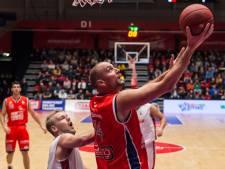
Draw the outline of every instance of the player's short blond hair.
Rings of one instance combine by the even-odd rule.
[[[53,112],[47,116],[45,123],[46,124],[46,128],[54,137],[55,135],[51,128],[55,123],[54,119],[52,117],[56,114],[62,111],[55,111]]]

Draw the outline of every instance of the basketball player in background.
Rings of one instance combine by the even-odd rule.
[[[12,90],[12,96],[8,97],[4,100],[2,108],[2,112],[0,114],[0,121],[4,131],[6,134],[6,141],[5,146],[6,144],[7,159],[8,169],[13,169],[12,165],[13,157],[16,146],[16,142],[18,141],[19,147],[23,157],[23,161],[24,167],[26,169],[30,169],[30,161],[28,152],[29,150],[29,136],[28,132],[26,128],[26,124],[28,121],[28,112],[30,113],[33,118],[38,124],[42,130],[46,133],[46,129],[43,127],[41,122],[36,112],[32,109],[28,98],[24,96],[21,96],[21,86],[19,82],[15,81],[12,84],[11,92]],[[7,117],[7,122],[6,120]]]
[[[137,115],[136,108],[170,91],[178,81],[189,64],[192,55],[195,51],[212,33],[214,29],[214,25],[207,24],[202,33],[193,37],[188,26],[186,29],[187,35],[187,46],[182,48],[178,55],[175,63],[167,72],[161,75],[154,80],[150,81],[140,88],[121,90],[125,82],[120,79],[121,73],[113,65],[107,62],[101,62],[92,68],[90,75],[91,84],[98,90],[98,95],[92,98],[90,104],[91,115],[95,132],[95,152],[98,169],[120,168],[125,169],[149,169],[147,152],[148,148],[142,142],[143,134],[140,128],[140,124]]]
[[[140,124],[140,128],[143,134],[142,133],[143,139],[143,145],[144,143],[147,148],[148,146],[148,151],[146,152],[148,157],[148,164],[149,168],[154,169],[155,163],[156,150],[155,149],[155,140],[159,137],[163,135],[164,128],[165,128],[167,123],[166,119],[164,115],[160,110],[159,105],[158,105],[154,103],[147,103],[137,108],[137,113]],[[131,88],[136,89],[138,86],[137,78],[136,65],[136,56],[135,58],[129,57],[128,62],[129,66],[132,70],[131,84]],[[159,125],[160,126],[156,127],[156,122],[157,118],[159,121]],[[171,61],[173,61],[173,57],[171,57]]]
[[[77,136],[76,132],[71,121],[69,117],[66,112],[60,111],[56,111],[48,116],[46,119],[46,127],[47,129],[55,138],[52,143],[50,147],[48,163],[48,169],[83,169],[85,168],[81,159],[78,147],[80,147],[88,144],[94,141],[94,132],[91,132],[85,135],[81,136]]]

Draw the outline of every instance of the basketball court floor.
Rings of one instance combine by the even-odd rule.
[[[167,116],[168,122],[169,123],[165,131],[164,136],[158,139],[156,148],[157,150],[156,165],[156,169],[225,169],[225,116],[219,115],[180,115],[172,116]],[[48,133],[44,135],[42,131],[31,117],[28,126],[28,131],[29,129],[31,143],[30,148],[30,153],[31,169],[47,169],[48,149],[53,137]],[[79,134],[92,129],[92,125],[86,113],[79,114],[70,113],[70,115]],[[91,145],[82,148],[81,154],[84,162],[89,169],[96,169],[95,159],[92,147]],[[2,128],[0,130],[0,169],[6,169],[5,150],[4,146],[5,140],[4,134]],[[22,158],[18,149],[18,144],[17,147],[13,163],[15,169],[23,169]],[[47,113],[40,113],[41,118],[44,122]]]

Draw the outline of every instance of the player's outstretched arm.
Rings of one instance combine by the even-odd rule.
[[[34,111],[30,105],[30,101],[28,104],[28,111],[31,115],[32,117],[38,124],[45,134],[46,132],[47,134],[47,131],[45,127],[43,127],[42,123],[39,117],[38,118],[38,114]]]
[[[131,82],[130,86],[131,84],[131,88],[137,88],[138,86],[137,78],[136,67],[136,58],[133,58],[129,57],[129,61],[128,59],[129,65],[130,65],[132,70]]]
[[[208,37],[213,33],[214,28],[214,24],[207,23],[202,33],[196,36],[194,36],[192,35],[189,27],[186,27],[187,41],[187,47],[190,48],[190,51],[191,49],[193,53]]]
[[[92,143],[94,141],[94,137],[95,135],[94,131],[91,132],[86,134],[80,135],[80,136],[76,134],[77,135],[75,135],[68,133],[61,135],[58,145],[63,148],[70,149],[75,147],[79,147]]]
[[[196,36],[192,36],[190,32],[190,28],[187,28],[187,44],[186,48],[183,47],[179,53],[177,57],[176,61],[172,67],[161,80],[154,83],[150,82],[149,82],[143,86],[137,89],[130,89],[121,91],[117,96],[117,105],[118,119],[121,121],[125,121],[129,115],[130,109],[135,108],[148,102],[172,90],[180,78],[190,62],[191,57],[194,52],[204,41],[206,39],[211,35],[214,28],[213,25],[207,24],[204,30],[200,35]]]
[[[6,110],[5,99],[3,102],[2,108],[2,112],[0,112],[0,122],[2,126],[5,133],[8,134],[10,133],[10,129],[8,127],[6,123],[5,116],[6,118]]]

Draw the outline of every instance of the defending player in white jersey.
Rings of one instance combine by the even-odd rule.
[[[163,135],[163,132],[166,125],[167,124],[166,119],[164,115],[160,110],[159,105],[158,105],[154,103],[150,104],[151,103],[146,103],[138,108],[137,111],[138,118],[140,123],[141,132],[143,137],[143,143],[148,149],[147,155],[149,160],[148,161],[149,168],[154,168],[155,162],[155,153],[156,155],[155,148],[155,142],[156,138]],[[137,88],[137,78],[136,67],[135,63],[137,58],[133,58],[129,57],[129,68],[130,66],[132,70],[131,87],[132,88]],[[155,122],[157,118],[159,121],[159,125],[157,128]]]
[[[163,135],[163,132],[166,125],[166,119],[164,115],[159,111],[159,107],[153,104],[147,103],[138,108],[137,112],[139,121],[140,123],[140,127],[142,131],[143,135],[143,140],[145,145],[148,149],[149,150],[147,153],[149,160],[149,167],[153,169],[155,164],[155,142],[156,138]],[[160,123],[159,127],[156,127],[155,118],[159,119]]]
[[[46,127],[47,129],[55,138],[50,146],[48,164],[48,169],[86,169],[83,164],[82,159],[81,159],[78,147],[80,147],[88,144],[94,141],[94,132],[81,136],[79,136],[75,135],[76,132],[71,121],[69,117],[65,112],[61,111],[57,112],[57,111],[48,116],[46,120]]]

